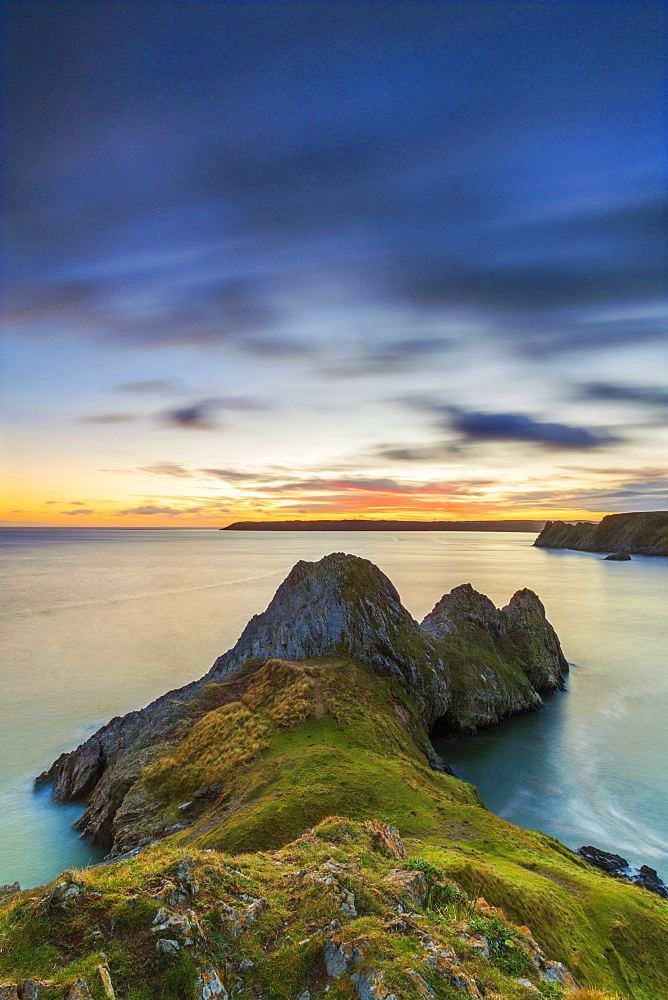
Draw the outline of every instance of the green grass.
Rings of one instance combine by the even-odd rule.
[[[63,910],[45,907],[42,890],[23,893],[0,914],[0,981],[36,976],[66,984],[83,974],[97,999],[103,997],[95,969],[103,952],[107,956],[118,996],[135,1000],[180,1000],[191,995],[199,960],[228,969],[228,990],[240,980],[241,999],[292,1000],[307,988],[318,998],[329,984],[328,1000],[351,1000],[358,995],[348,976],[335,981],[323,979],[324,928],[336,918],[343,940],[368,939],[370,962],[399,1000],[415,1000],[415,990],[409,973],[422,959],[419,933],[392,934],[383,925],[401,900],[383,879],[392,867],[421,871],[429,884],[425,910],[411,919],[452,945],[464,966],[482,986],[511,1000],[527,1000],[527,992],[513,980],[527,973],[516,925],[526,925],[550,958],[564,963],[582,985],[620,994],[630,1000],[659,1000],[668,978],[668,905],[654,895],[596,872],[552,837],[514,827],[485,810],[474,787],[428,768],[416,706],[395,681],[348,661],[318,659],[299,664],[270,660],[236,689],[237,700],[229,701],[230,686],[213,684],[205,690],[181,739],[143,771],[142,786],[167,817],[196,790],[222,781],[220,798],[202,800],[192,824],[132,859],[78,873],[87,891]],[[201,891],[180,908],[195,907],[207,935],[200,959],[184,948],[176,955],[158,955],[150,923],[161,904],[156,895],[163,879],[175,880],[178,860],[191,855]],[[217,900],[239,908],[241,894],[269,899],[270,907],[233,941],[217,915]],[[343,913],[334,893],[313,878],[327,858],[348,866],[338,883],[354,894],[358,917]],[[398,828],[410,856],[402,861],[380,852],[364,820],[380,820]],[[458,940],[451,921],[468,921],[489,939],[492,962],[487,962]],[[440,1000],[462,997],[450,983],[422,970]],[[507,918],[477,915],[471,899],[481,896],[504,911]],[[318,683],[324,714],[315,713],[314,683]],[[254,963],[243,975],[235,971],[243,960]]]

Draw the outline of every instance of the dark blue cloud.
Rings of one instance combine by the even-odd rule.
[[[643,318],[643,307],[665,297],[663,98],[665,8],[660,2],[512,3],[494,0],[439,3],[355,2],[263,2],[115,4],[75,1],[15,3],[9,7],[6,200],[13,313],[22,333],[70,330],[121,346],[229,343],[259,357],[291,359],[315,353],[324,336],[314,327],[309,344],[290,335],[289,319],[310,306],[304,292],[315,275],[363,283],[369,302],[408,304],[419,311],[462,309],[483,313],[491,333],[522,352],[535,355],[656,338],[662,331],[658,320]],[[408,354],[379,346],[375,370],[402,368]],[[636,317],[616,320],[632,304]]]
[[[271,405],[261,400],[249,397],[236,396],[211,398],[187,405],[168,410],[161,416],[168,425],[190,429],[210,430],[217,426],[217,416],[223,411],[238,413],[246,413],[270,409]]]
[[[517,441],[534,443],[552,448],[575,449],[590,449],[619,440],[610,434],[596,433],[588,429],[557,423],[536,421],[526,414],[470,412],[452,409],[450,426],[467,439],[483,441]]]
[[[601,401],[620,402],[627,402],[652,407],[668,407],[668,389],[657,386],[633,385],[605,382],[591,382],[578,387],[578,393],[582,398]]]
[[[419,447],[390,447],[382,450],[381,455],[403,461],[423,460],[431,452],[439,452],[443,455],[457,451],[465,442],[490,441],[513,441],[534,444],[553,449],[589,450],[617,442],[621,439],[606,430],[596,430],[554,422],[539,421],[526,414],[509,412],[491,412],[475,411],[443,403],[429,397],[415,397],[402,400],[405,406],[416,411],[431,414],[437,428],[455,433],[459,438],[433,446]]]

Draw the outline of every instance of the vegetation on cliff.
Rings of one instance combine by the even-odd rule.
[[[603,553],[655,556],[668,556],[668,511],[653,511],[607,515],[597,524],[582,521],[576,524],[548,521],[534,543],[535,547],[562,548]]]
[[[251,619],[235,646],[217,660],[205,678],[162,697],[143,710],[113,720],[74,751],[64,755],[38,780],[51,782],[56,800],[87,799],[87,808],[77,827],[96,842],[117,851],[128,846],[138,824],[143,824],[143,837],[164,832],[164,822],[154,786],[144,780],[148,769],[185,738],[188,745],[177,760],[179,770],[192,768],[183,762],[229,731],[253,731],[252,745],[261,748],[266,740],[266,723],[259,724],[239,699],[252,700],[261,676],[256,670],[268,659],[299,662],[323,656],[363,665],[392,680],[409,696],[421,725],[428,731],[436,721],[454,731],[470,732],[509,714],[541,706],[540,693],[560,687],[569,667],[537,596],[527,589],[516,594],[505,608],[498,611],[488,599],[465,584],[442,598],[420,626],[403,606],[393,584],[373,563],[358,557],[336,553],[315,562],[298,562],[278,589],[267,610]],[[200,722],[202,707],[219,698],[218,716]],[[425,753],[436,759],[425,737]]]
[[[0,921],[0,997],[143,1000],[317,1000],[530,1000],[534,998],[601,1000],[613,993],[634,1000],[657,1000],[668,977],[668,905],[653,893],[606,876],[545,834],[517,829],[485,809],[474,787],[436,769],[426,731],[440,705],[453,721],[488,718],[512,692],[520,704],[563,677],[563,655],[536,596],[522,590],[501,612],[470,587],[455,588],[418,627],[403,609],[391,584],[369,562],[341,556],[296,567],[266,612],[252,621],[237,645],[199,682],[107,727],[49,772],[68,796],[90,796],[83,828],[114,847],[117,860],[88,870],[64,873],[53,885],[11,894]],[[265,644],[303,652],[319,636],[330,652],[294,657],[265,653]]]
[[[327,996],[333,1000],[450,1000],[466,997],[484,1000],[577,997],[575,983],[643,1000],[660,997],[667,971],[668,907],[656,895],[601,874],[547,835],[519,830],[486,810],[472,786],[430,768],[424,753],[425,738],[415,703],[396,680],[349,661],[324,658],[300,663],[275,660],[248,667],[247,685],[236,701],[225,701],[226,683],[203,687],[190,729],[143,772],[139,785],[151,793],[171,831],[136,854],[89,870],[66,873],[51,886],[16,894],[0,916],[0,982],[53,981],[48,996],[65,997],[79,979],[97,1000],[106,996],[99,968],[111,978],[118,1000],[209,1000],[237,995],[242,1000],[294,1000]]]

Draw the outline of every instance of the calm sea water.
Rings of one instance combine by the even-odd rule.
[[[465,741],[439,743],[439,749],[461,775],[476,783],[490,809],[520,826],[543,830],[575,848],[588,842],[623,854],[636,864],[649,863],[668,881],[668,624],[668,559],[635,558],[629,563],[604,562],[599,555],[533,549],[533,535],[516,533],[231,533],[207,530],[12,529],[3,532],[0,692],[0,883],[18,879],[27,887],[49,880],[62,870],[99,860],[100,855],[69,829],[80,807],[58,807],[31,791],[34,776],[112,717],[141,706],[167,690],[203,675],[217,655],[233,645],[251,615],[264,609],[284,576],[298,559],[317,559],[331,551],[348,551],[373,560],[392,579],[408,609],[420,620],[444,592],[466,581],[501,605],[520,587],[532,587],[542,599],[572,667],[567,693],[552,696],[544,711],[519,717]]]

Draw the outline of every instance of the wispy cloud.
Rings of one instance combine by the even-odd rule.
[[[164,505],[140,505],[140,506],[125,509],[114,512],[114,516],[120,517],[137,515],[146,516],[160,516],[172,518],[186,515],[190,515],[202,513],[206,508],[201,506],[183,508]]]
[[[632,403],[652,407],[668,407],[668,389],[659,386],[639,385],[605,382],[589,382],[578,387],[577,393],[581,398],[607,402],[621,402]]]
[[[104,425],[105,424],[117,424],[130,422],[138,419],[137,415],[126,413],[112,413],[110,414],[98,414],[77,418],[79,422]]]
[[[122,392],[140,395],[148,395],[174,393],[178,390],[178,384],[172,380],[153,379],[122,383],[116,387],[117,391]]]
[[[166,462],[156,462],[147,466],[141,467],[139,471],[146,472],[155,475],[172,477],[177,478],[187,478],[195,475],[192,471],[183,466],[176,463]]]

